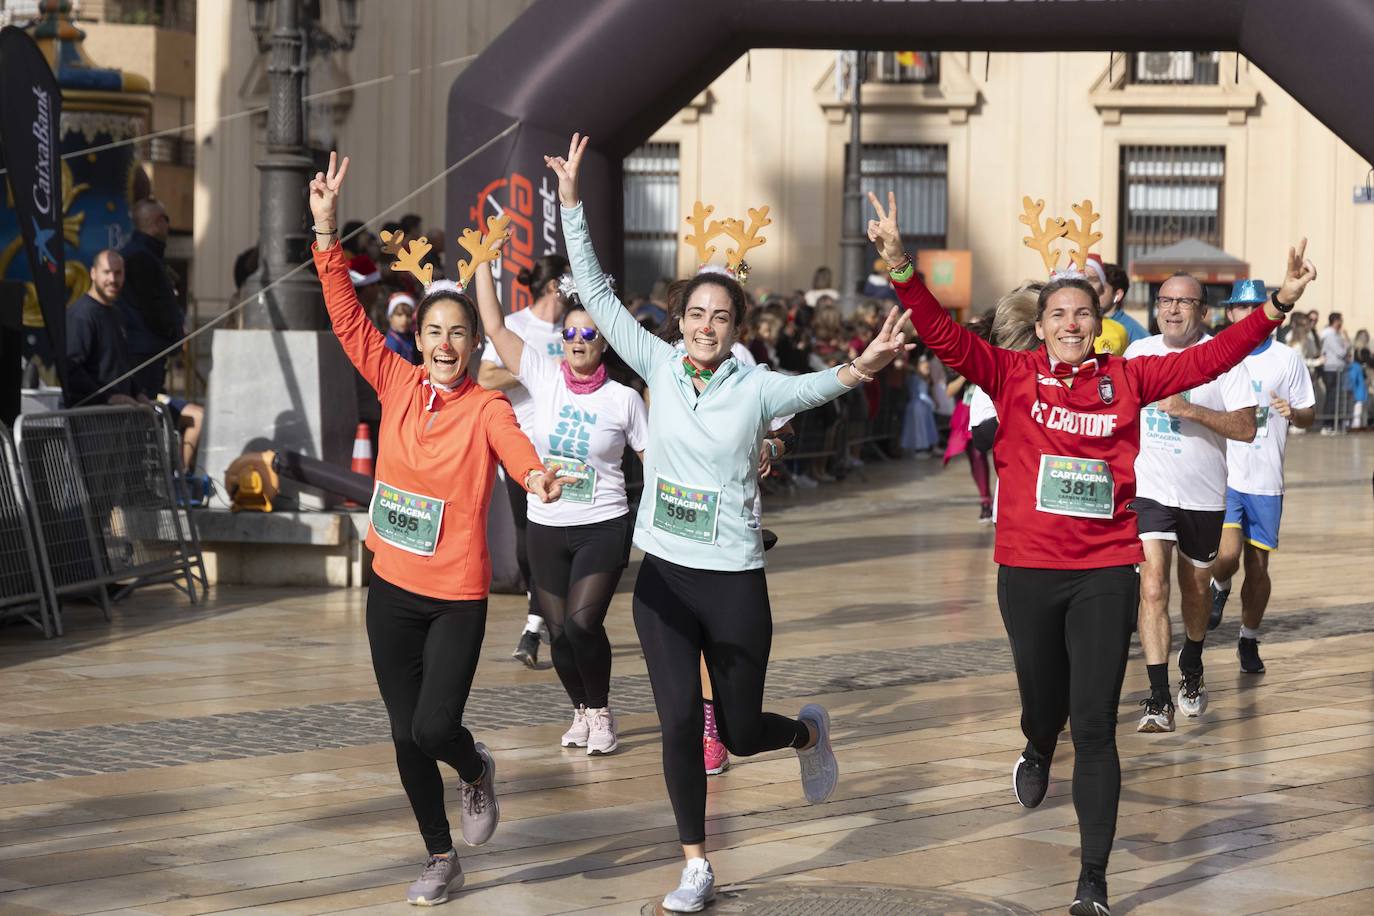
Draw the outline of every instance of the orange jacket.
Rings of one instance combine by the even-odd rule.
[[[422,556],[394,547],[369,529],[366,544],[374,553],[373,571],[387,581],[410,592],[438,599],[467,601],[488,596],[491,568],[486,539],[486,518],[498,459],[512,478],[523,482],[530,472],[544,467],[529,439],[520,430],[508,400],[499,391],[487,391],[466,377],[458,389],[449,393],[428,385],[425,367],[413,365],[386,347],[383,336],[367,317],[352,286],[346,258],[337,242],[328,251],[313,253],[333,328],[347,356],[377,392],[383,410],[376,468],[376,480],[407,491],[444,500],[445,508],[433,556]]]

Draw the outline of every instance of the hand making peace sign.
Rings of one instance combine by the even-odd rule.
[[[897,219],[897,207],[894,193],[889,191],[886,211],[874,193],[868,192],[868,198],[876,213],[878,218],[868,220],[868,237],[877,247],[881,256],[888,265],[896,265],[905,257]]]
[[[1307,239],[1303,237],[1296,248],[1290,247],[1288,252],[1287,267],[1278,297],[1285,305],[1297,302],[1308,284],[1316,279],[1317,271],[1313,263],[1305,258]]]
[[[336,218],[339,192],[345,177],[349,163],[348,157],[344,157],[342,163],[336,166],[337,154],[331,150],[327,172],[317,172],[309,185],[309,202],[316,229],[337,229]]]
[[[545,164],[558,176],[560,204],[567,207],[575,206],[581,201],[577,183],[581,160],[590,139],[574,132],[570,142],[567,158],[545,156]]]

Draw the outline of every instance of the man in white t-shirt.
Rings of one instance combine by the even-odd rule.
[[[1174,729],[1174,705],[1170,696],[1168,662],[1172,639],[1169,614],[1170,578],[1175,544],[1178,550],[1178,578],[1185,638],[1178,662],[1182,678],[1177,705],[1186,716],[1199,716],[1206,708],[1207,696],[1203,679],[1202,649],[1207,627],[1209,569],[1218,552],[1225,507],[1227,439],[1248,442],[1255,437],[1255,398],[1247,371],[1241,366],[1206,384],[1145,407],[1140,415],[1140,450],[1135,465],[1137,495],[1130,507],[1135,512],[1146,559],[1140,568],[1141,596],[1138,627],[1151,687],[1137,731],[1168,732]],[[1208,340],[1203,323],[1207,308],[1202,284],[1189,275],[1174,275],[1161,286],[1156,303],[1162,334],[1131,343],[1124,356],[1128,359],[1183,350]]]
[[[567,259],[555,254],[540,258],[532,267],[521,270],[517,281],[528,286],[534,301],[530,306],[506,317],[505,325],[538,353],[554,358],[562,358],[562,321],[568,302],[560,288],[560,280],[566,275],[570,277]],[[514,522],[518,566],[526,584],[528,599],[527,621],[512,657],[532,668],[536,667],[542,621],[532,579],[526,546],[527,510],[527,494],[521,484],[503,475]],[[479,366],[478,381],[484,388],[503,391],[511,403],[520,427],[528,432],[532,425],[534,405],[529,394],[509,368],[504,365],[494,346],[487,345],[484,349]]]
[[[1231,580],[1240,567],[1243,553],[1245,576],[1241,590],[1242,624],[1236,650],[1244,673],[1264,673],[1265,666],[1258,652],[1258,633],[1272,588],[1268,568],[1271,553],[1277,548],[1284,493],[1283,464],[1288,428],[1308,429],[1315,420],[1315,399],[1311,378],[1301,357],[1291,348],[1276,343],[1272,336],[1243,361],[1260,404],[1256,411],[1257,433],[1253,442],[1227,442],[1228,472],[1225,521],[1219,553],[1212,569],[1212,608],[1209,630],[1220,624],[1231,587]],[[1247,280],[1234,283],[1232,297],[1225,301],[1229,321],[1239,322],[1268,299],[1263,281]]]

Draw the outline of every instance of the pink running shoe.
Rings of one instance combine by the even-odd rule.
[[[730,762],[728,753],[722,742],[716,738],[708,735],[703,737],[703,752],[705,771],[707,775],[719,775],[729,768]]]

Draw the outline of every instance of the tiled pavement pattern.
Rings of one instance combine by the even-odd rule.
[[[352,747],[387,741],[387,721],[380,699],[156,721],[6,734],[0,754],[0,785],[211,761],[259,757],[326,748]],[[774,699],[902,686],[1006,672],[1012,668],[1006,640],[982,639],[891,650],[874,650],[772,661],[768,675],[768,695]],[[478,734],[509,727],[551,724],[567,719],[566,696],[556,683],[473,689],[464,722]],[[1264,640],[1273,642],[1334,637],[1374,631],[1374,602],[1278,614],[1266,622]],[[613,678],[612,697],[617,713],[652,713],[653,704],[647,675]],[[1234,646],[1239,614],[1232,614],[1208,640],[1214,648]]]

